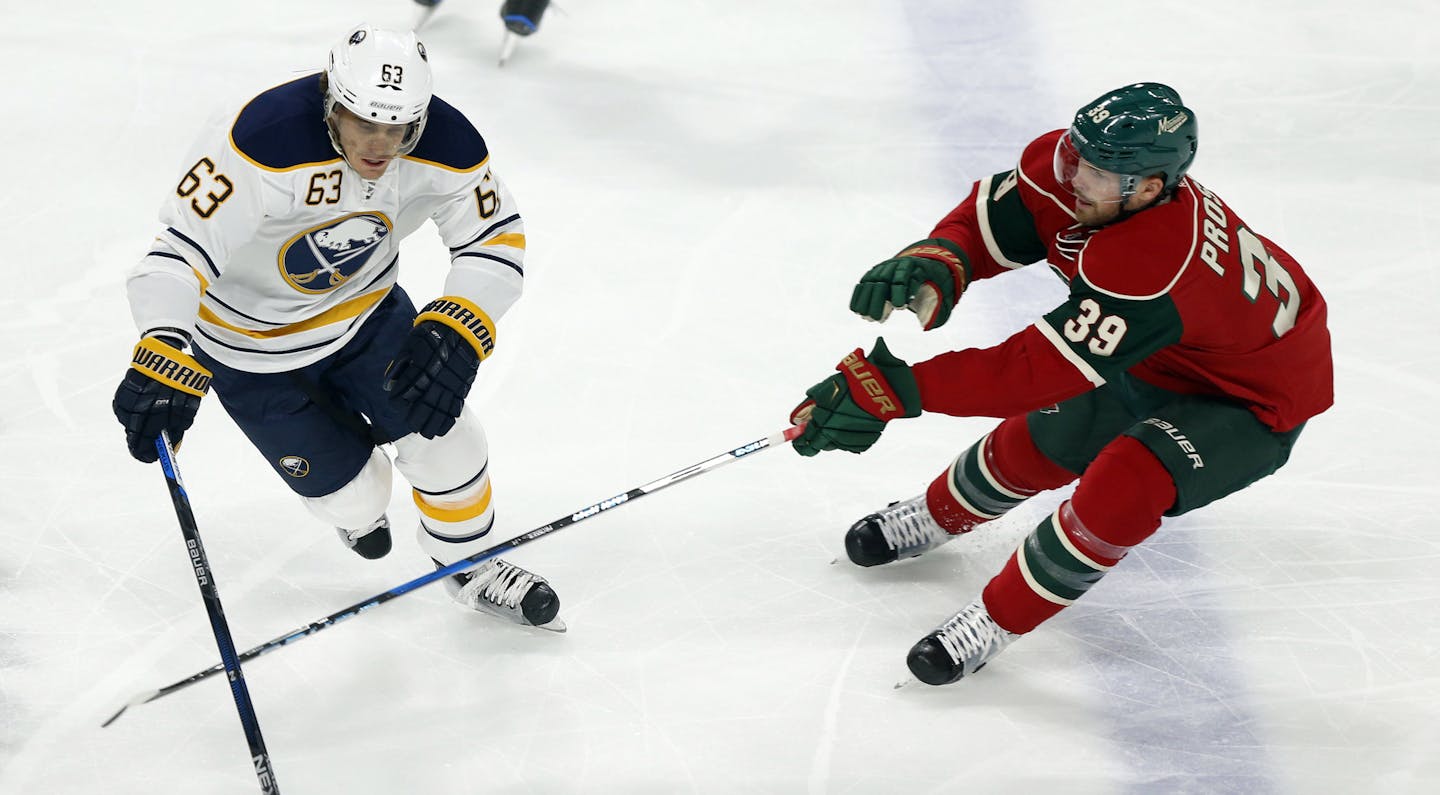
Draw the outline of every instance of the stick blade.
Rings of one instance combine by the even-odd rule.
[[[101,725],[102,729],[108,727],[126,712],[131,707],[146,703],[159,697],[162,693],[158,690],[153,690],[137,695],[125,703],[106,720]]]

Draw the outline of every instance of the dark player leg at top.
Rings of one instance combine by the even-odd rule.
[[[518,37],[528,37],[537,31],[543,15],[551,0],[504,0],[499,13],[506,29],[499,64],[503,66],[512,53]]]

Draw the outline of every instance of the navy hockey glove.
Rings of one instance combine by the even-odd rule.
[[[472,385],[480,362],[494,350],[494,324],[485,313],[465,298],[443,297],[431,302],[419,314],[399,353],[388,368],[385,389],[412,431],[428,439],[443,435],[451,429],[463,410],[465,399]]]
[[[920,241],[870,269],[861,279],[852,292],[850,309],[868,319],[884,322],[894,308],[907,308],[914,312],[925,331],[943,325],[969,283],[969,264],[964,252],[951,241],[935,238]]]
[[[185,431],[192,425],[202,398],[209,389],[212,373],[167,340],[157,337],[145,337],[134,348],[131,366],[116,391],[112,403],[114,414],[125,430],[127,445],[132,456],[143,463],[154,462],[158,456],[155,443],[162,431],[168,431],[172,443],[178,447]]]
[[[919,388],[908,364],[891,354],[882,339],[878,339],[868,357],[858,348],[835,367],[840,372],[811,387],[806,393],[808,399],[791,412],[791,423],[809,423],[792,444],[801,456],[813,456],[822,451],[836,449],[857,453],[863,452],[876,442],[888,421],[903,417],[916,417],[921,413]]]

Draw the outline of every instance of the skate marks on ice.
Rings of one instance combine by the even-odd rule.
[[[1207,529],[1183,518],[1170,521],[1155,537],[1136,549],[1081,603],[1062,614],[1054,629],[1064,634],[1099,695],[1096,718],[1117,748],[1145,752],[1125,753],[1127,792],[1153,791],[1157,787],[1199,786],[1210,791],[1279,792],[1274,761],[1267,756],[1265,739],[1256,730],[1259,723],[1232,638],[1234,615],[1220,602],[1224,584],[1207,561],[1199,540]]]

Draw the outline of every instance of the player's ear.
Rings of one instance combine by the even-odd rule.
[[[1158,174],[1143,178],[1140,183],[1137,189],[1137,196],[1141,201],[1142,205],[1147,204],[1155,199],[1164,191],[1165,179],[1163,174]]]

